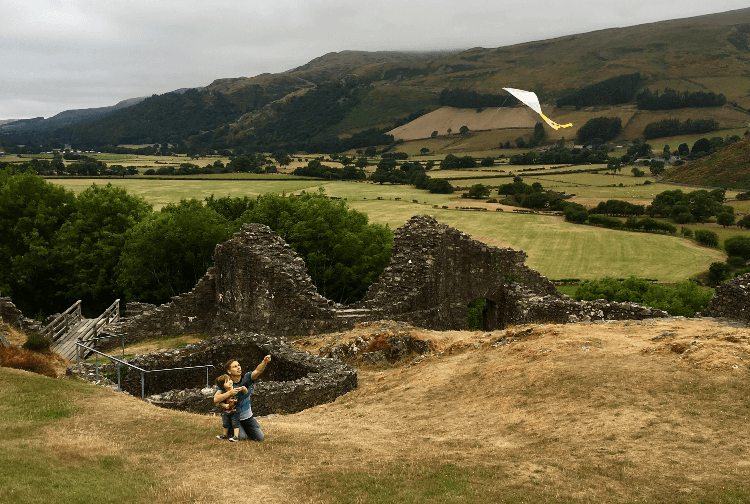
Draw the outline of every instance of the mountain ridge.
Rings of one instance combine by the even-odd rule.
[[[446,89],[463,89],[482,94],[503,94],[502,87],[514,87],[535,91],[546,104],[572,91],[614,77],[637,72],[643,76],[644,87],[653,90],[702,91],[724,94],[733,107],[748,112],[750,105],[750,39],[750,7],[715,14],[662,21],[622,28],[611,28],[494,48],[477,47],[460,51],[416,52],[378,51],[345,51],[328,53],[285,72],[246,77],[216,79],[201,92],[223,97],[237,109],[231,112],[225,103],[219,118],[212,110],[217,102],[215,98],[202,99],[203,106],[160,96],[108,114],[105,119],[71,125],[47,137],[87,146],[132,143],[179,142],[198,150],[238,149],[253,150],[343,149],[349,145],[341,140],[372,130],[387,132],[406,119],[415,118],[440,108],[440,92]],[[163,121],[185,116],[185,106],[207,121],[194,120],[190,127],[163,133],[154,127],[153,112],[158,107]],[[15,124],[0,126],[0,131],[8,132]]]

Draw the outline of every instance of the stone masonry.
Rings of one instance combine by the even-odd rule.
[[[628,303],[578,302],[559,294],[550,280],[524,265],[526,254],[521,251],[490,246],[473,239],[461,231],[437,222],[432,216],[415,216],[396,231],[391,261],[377,283],[371,286],[364,299],[356,304],[344,306],[322,297],[310,280],[303,261],[284,241],[263,224],[247,224],[227,242],[217,245],[214,256],[214,264],[191,292],[176,297],[169,303],[155,308],[137,307],[141,314],[127,319],[110,330],[114,333],[127,333],[126,342],[132,342],[151,337],[196,333],[216,335],[248,331],[285,337],[350,329],[358,322],[390,319],[433,330],[466,330],[466,307],[473,299],[484,298],[488,300],[484,316],[484,330],[500,329],[511,324],[554,323],[614,319],[640,319],[668,316],[665,312]]]
[[[216,377],[224,373],[224,363],[229,360],[237,360],[243,368],[243,374],[253,370],[267,354],[272,355],[272,359],[252,390],[252,406],[254,414],[259,416],[282,413],[294,413],[315,405],[333,401],[339,396],[357,388],[357,371],[336,359],[321,358],[295,349],[279,338],[244,333],[217,337],[189,345],[181,349],[133,356],[128,362],[144,370],[158,370],[170,368],[183,368],[210,364],[207,387],[205,369],[197,369],[144,373],[143,387],[149,401],[159,406],[203,413],[219,412],[213,401]],[[121,388],[137,398],[141,395],[141,371],[131,368],[121,372]],[[68,374],[91,378],[93,364],[80,364],[69,369]],[[100,366],[99,374],[117,383],[116,367],[113,363]]]
[[[26,318],[18,308],[14,304],[10,298],[4,297],[0,297],[0,321],[6,323],[15,329],[20,330],[26,333],[39,332],[42,327],[40,322]]]
[[[707,308],[699,313],[700,316],[708,317],[727,318],[747,323],[750,323],[750,273],[748,273],[729,280],[717,286],[714,295]]]

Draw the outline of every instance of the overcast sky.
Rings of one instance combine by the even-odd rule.
[[[522,0],[515,2],[480,0],[377,0],[369,4],[360,0],[200,0],[0,0],[0,11],[3,20],[0,37],[0,119],[48,117],[64,110],[114,105],[124,99],[167,92],[178,88],[206,86],[216,79],[282,72],[329,52],[349,50],[431,50],[479,47],[489,48],[583,32],[714,13],[747,7],[747,0],[689,0],[608,2],[600,0],[569,0],[560,3],[547,0]]]

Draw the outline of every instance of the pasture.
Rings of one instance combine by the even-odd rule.
[[[594,279],[606,276],[627,277],[633,275],[671,283],[684,280],[706,270],[712,262],[723,261],[725,257],[723,251],[695,246],[694,242],[678,237],[620,231],[570,224],[559,216],[518,214],[505,207],[503,212],[495,211],[500,205],[463,199],[457,194],[447,195],[433,194],[408,186],[379,185],[366,182],[324,181],[280,179],[270,176],[260,180],[253,179],[231,180],[214,179],[202,180],[159,180],[143,178],[112,179],[105,181],[128,189],[128,193],[140,196],[157,208],[184,198],[202,199],[210,195],[239,197],[271,193],[282,194],[316,191],[322,187],[327,195],[344,199],[351,208],[365,212],[372,223],[387,224],[393,229],[401,226],[414,214],[431,214],[441,222],[461,230],[478,240],[492,245],[524,250],[528,255],[527,265],[552,279],[567,278]],[[58,179],[55,183],[79,192],[90,186],[92,180]],[[486,207],[489,211],[466,211],[459,207]],[[618,188],[608,188],[614,190],[608,195],[615,195]]]

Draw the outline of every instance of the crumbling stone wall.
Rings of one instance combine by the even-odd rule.
[[[357,387],[357,371],[336,359],[321,358],[295,349],[279,338],[247,333],[227,336],[219,336],[187,346],[182,349],[133,356],[128,363],[146,370],[189,367],[210,364],[215,367],[208,372],[209,387],[206,387],[206,370],[202,369],[144,373],[144,392],[155,405],[203,413],[219,411],[212,401],[216,377],[224,373],[224,363],[230,359],[239,361],[244,373],[252,371],[268,353],[274,357],[253,387],[252,407],[254,414],[262,416],[274,413],[294,413],[318,404],[329,402]],[[127,372],[121,371],[121,388],[131,394],[141,397],[141,373],[129,367]],[[91,364],[80,364],[70,369],[70,374],[85,376],[91,375]],[[116,382],[116,365],[108,364],[100,368],[100,374]]]
[[[437,330],[466,330],[466,307],[472,301],[481,297],[488,300],[484,318],[484,330],[500,329],[510,324],[612,319],[637,319],[667,316],[665,312],[627,303],[577,302],[559,294],[550,280],[524,265],[526,254],[521,251],[490,246],[473,239],[461,231],[437,222],[432,216],[415,216],[396,231],[391,261],[377,283],[371,286],[363,301],[345,307],[321,296],[307,274],[304,262],[283,240],[262,224],[246,224],[227,242],[217,245],[213,265],[192,291],[156,308],[140,307],[141,314],[126,320],[111,329],[112,333],[125,332],[128,343],[149,337],[189,333],[224,334],[239,331],[250,331],[285,336],[346,330],[358,322],[387,319],[408,322],[421,327]]]
[[[707,308],[699,313],[700,316],[708,317],[727,318],[744,322],[750,323],[750,273],[748,273],[729,280],[717,286],[714,295]]]
[[[407,321],[417,326],[439,330],[455,330],[466,329],[466,307],[474,299],[484,298],[489,301],[485,317],[485,330],[505,327],[508,323],[516,323],[522,318],[517,305],[520,295],[514,291],[513,285],[522,285],[524,291],[543,296],[559,296],[553,284],[537,272],[524,265],[526,253],[508,248],[498,248],[479,242],[461,231],[437,222],[432,216],[414,216],[404,225],[396,230],[391,262],[377,283],[371,286],[364,300],[356,306],[370,309],[379,313],[380,318]]]
[[[22,331],[26,333],[34,332],[38,332],[41,330],[42,326],[40,322],[26,318],[18,308],[14,304],[10,298],[6,297],[0,297],[0,321],[4,322],[14,328]]]

